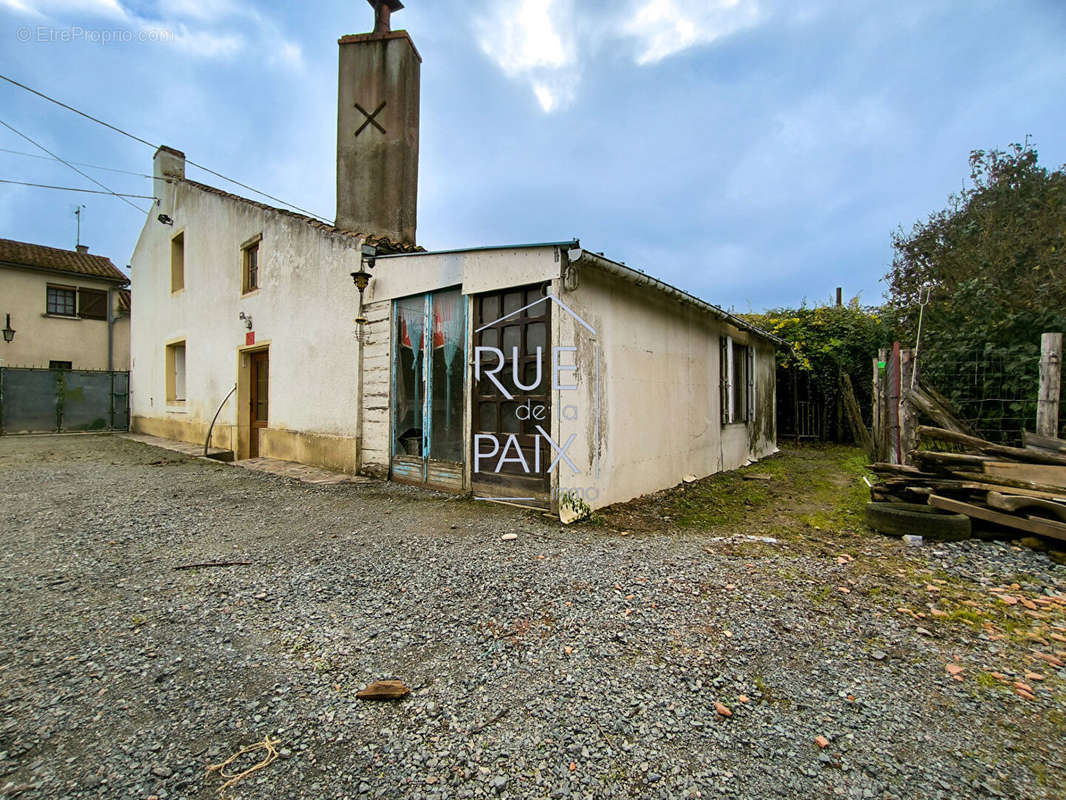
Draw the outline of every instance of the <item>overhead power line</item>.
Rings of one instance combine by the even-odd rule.
[[[29,92],[98,124],[156,150],[158,146],[140,137],[91,115],[0,73],[0,79]],[[327,218],[293,204],[224,175],[196,162],[186,159],[186,163],[233,184],[331,225]]]
[[[0,125],[2,125],[62,163],[103,189],[108,193],[116,197],[142,214],[148,214],[150,211],[141,208],[126,198],[118,194],[102,183],[50,151],[27,135],[22,133],[3,120],[0,120]]]
[[[157,147],[149,142],[128,132],[79,110],[71,106],[10,78],[0,74],[0,78],[14,85],[77,114],[146,145],[154,149]]]
[[[135,176],[143,178],[152,179],[154,176],[143,173],[127,170],[105,167],[72,160],[69,163],[87,168]],[[43,160],[59,160],[48,156],[5,148],[0,148],[1,152]]]
[[[113,195],[122,198],[122,197],[155,200],[154,196],[141,195],[137,194],[117,193],[108,191],[80,188],[49,185],[6,179],[0,179],[0,183],[18,185],[30,187],[49,189],[104,195]]]

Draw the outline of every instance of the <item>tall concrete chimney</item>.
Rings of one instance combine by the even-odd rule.
[[[389,238],[402,243],[416,243],[421,57],[406,31],[391,31],[390,14],[404,7],[400,0],[367,0],[376,11],[374,33],[343,36],[339,41],[339,52],[336,225],[340,228]]]

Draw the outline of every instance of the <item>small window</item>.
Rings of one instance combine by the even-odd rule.
[[[72,361],[64,361],[50,360],[49,365],[49,370],[72,370]]]
[[[259,288],[259,239],[242,247],[242,294],[251,292]]]
[[[185,275],[184,266],[184,232],[174,236],[171,242],[171,293],[177,292],[183,289],[185,284],[184,279]]]
[[[731,337],[721,337],[720,344],[721,420],[723,425],[746,422],[752,419],[754,414],[754,351],[751,347],[737,344]]]
[[[166,345],[166,398],[168,403],[180,403],[186,401],[186,346],[184,341]]]
[[[75,288],[47,286],[47,295],[46,313],[56,315],[76,317],[77,292]]]
[[[749,385],[748,374],[748,347],[734,343],[733,347],[731,387],[733,400],[732,405],[732,422],[743,422],[748,420],[748,389]]]
[[[79,316],[86,319],[107,320],[107,292],[94,289],[80,288],[78,292],[79,302]]]

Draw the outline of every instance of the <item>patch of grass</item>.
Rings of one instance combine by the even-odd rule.
[[[300,634],[293,640],[291,642],[287,641],[283,642],[283,646],[287,647],[292,654],[297,654],[310,650],[312,644],[309,638],[304,634]]]
[[[791,699],[768,684],[759,673],[753,676],[753,682],[756,690],[760,693],[762,701],[771,704],[778,705],[784,708],[790,708],[793,704]]]
[[[975,680],[979,686],[987,690],[994,690],[1001,689],[1002,685],[1000,681],[989,673],[984,671],[981,671],[977,673]]]
[[[867,461],[865,454],[853,448],[836,447],[831,449],[833,472],[816,476],[807,489],[811,499],[818,508],[801,519],[810,526],[836,532],[861,528],[865,505],[869,499],[869,489],[861,479],[868,474],[865,469]]]
[[[766,503],[770,496],[767,486],[762,481],[746,481],[738,473],[723,473],[686,487],[681,494],[668,502],[669,515],[683,527],[693,527],[705,529],[728,526],[741,520],[747,512]]]
[[[947,617],[941,618],[947,622],[958,622],[960,621],[970,623],[974,625],[979,625],[983,622],[984,618],[979,612],[970,607],[960,606],[949,612]]]
[[[812,604],[816,606],[821,606],[827,604],[837,593],[833,586],[826,584],[810,591],[809,598]]]
[[[831,445],[794,448],[741,469],[717,474],[670,492],[662,499],[663,512],[682,527],[709,529],[732,526],[752,517],[769,515],[780,511],[782,497],[786,498],[790,509],[801,506],[810,510],[799,517],[809,525],[831,530],[858,526],[869,491],[860,478],[865,474],[866,456],[856,448]],[[744,479],[751,474],[770,476],[770,480]]]

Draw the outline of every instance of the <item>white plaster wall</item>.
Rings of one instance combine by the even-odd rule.
[[[576,433],[577,438],[568,453],[581,471],[576,475],[565,465],[558,473],[560,493],[575,489],[587,498],[589,485],[596,487],[597,497],[587,499],[591,508],[599,507],[679,484],[688,475],[699,477],[734,468],[774,452],[773,419],[765,420],[765,407],[773,408],[773,352],[770,346],[704,312],[649,289],[641,289],[595,268],[582,268],[578,290],[559,294],[562,300],[597,331],[595,339],[565,314],[556,312],[556,343],[578,345],[578,392],[554,392],[559,443]],[[719,335],[732,335],[739,344],[756,344],[756,397],[769,400],[756,402],[756,419],[750,423],[722,426],[720,411]],[[599,353],[600,422],[598,439],[589,418],[595,406],[595,366],[590,354],[594,347]],[[582,420],[559,419],[559,412],[566,403],[578,406]],[[596,481],[593,474],[597,450],[600,457],[600,478]]]
[[[369,301],[391,300],[460,285],[464,294],[477,294],[515,286],[539,283],[557,278],[561,271],[559,250],[554,247],[513,248],[445,253],[417,253],[379,259],[373,271],[375,277],[367,291]]]
[[[12,327],[17,332],[12,343],[0,342],[0,363],[7,366],[36,367],[47,368],[50,360],[71,361],[73,369],[104,370],[108,369],[108,324],[106,320],[55,317],[46,315],[47,285],[89,288],[106,291],[116,284],[73,274],[49,273],[3,267],[0,274],[0,328],[5,324],[6,314],[11,314]],[[114,369],[127,370],[128,333],[116,324]],[[111,297],[117,307],[117,291]]]
[[[354,322],[357,294],[349,275],[360,266],[360,240],[329,234],[287,215],[178,183],[162,192],[164,199],[147,220],[132,258],[131,403],[132,415],[207,424],[237,379],[239,349],[245,346],[246,327],[238,318],[240,311],[253,317],[256,345],[270,343],[270,428],[354,437],[356,425],[356,349]],[[182,338],[186,340],[187,398],[185,404],[168,406],[165,399],[165,343]],[[241,297],[242,243],[261,233],[258,292]],[[171,238],[183,230],[184,234],[185,289],[171,295]],[[237,425],[236,400],[229,400],[218,419],[221,426]],[[158,223],[156,215],[163,212],[174,218],[173,226]]]
[[[130,317],[127,313],[116,314],[114,321],[114,344],[113,359],[114,369],[126,371],[130,369]]]

